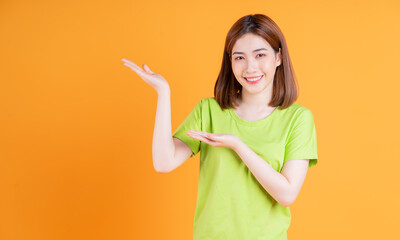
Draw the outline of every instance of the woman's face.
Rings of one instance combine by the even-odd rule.
[[[261,37],[251,33],[247,33],[237,40],[233,47],[231,56],[232,69],[237,81],[242,85],[242,94],[248,94],[267,93],[267,91],[272,91],[274,75],[275,75],[276,67],[281,64],[281,54],[279,48],[279,53],[275,54],[273,49],[268,42]]]

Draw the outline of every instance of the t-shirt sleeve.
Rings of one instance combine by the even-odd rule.
[[[287,142],[285,148],[285,155],[284,162],[291,160],[300,159],[309,159],[309,168],[317,164],[318,160],[317,151],[317,144],[316,131],[312,112],[308,108],[297,117],[290,131]]]
[[[193,130],[202,131],[202,102],[204,101],[202,98],[194,108],[179,126],[175,131],[172,136],[175,137],[181,140],[189,146],[192,151],[192,155],[189,157],[192,157],[196,155],[200,150],[200,141],[191,137],[190,137],[185,133],[189,131],[189,130]]]

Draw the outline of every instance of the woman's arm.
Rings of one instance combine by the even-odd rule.
[[[122,59],[125,65],[132,69],[134,71],[147,83],[156,90],[158,96],[157,105],[155,124],[153,135],[152,147],[153,165],[157,172],[164,173],[171,171],[177,167],[190,157],[192,151],[188,146],[179,140],[172,138],[171,123],[171,112],[170,89],[168,82],[160,75],[151,71],[147,65],[143,64],[143,71],[141,68],[131,61],[126,59]]]
[[[177,168],[191,156],[192,151],[184,142],[177,138],[172,138],[171,123],[171,114],[170,93],[169,89],[158,93],[158,97],[156,115],[155,125],[153,135],[152,149],[153,159],[153,165],[157,172],[162,173],[167,173]]]
[[[263,159],[259,156],[235,135],[229,134],[219,134],[200,131],[191,131],[187,131],[187,135],[204,142],[214,147],[228,147],[235,151],[267,192],[280,204],[285,207],[289,206],[297,197],[305,178],[308,168],[308,159],[291,160],[286,162],[283,167],[281,174],[274,169]]]
[[[253,151],[245,144],[241,141],[238,141],[238,144],[232,149],[236,152],[266,191],[280,204],[285,207],[289,206],[295,201],[302,186],[308,169],[308,159],[291,160],[286,162],[283,167],[281,174],[274,169],[264,160]]]
[[[170,92],[169,88],[164,90],[158,93],[157,107],[154,130],[153,134],[152,149],[153,163],[154,167],[157,172],[168,172],[169,167],[170,163],[174,157],[175,147],[172,136],[171,123],[171,113]]]

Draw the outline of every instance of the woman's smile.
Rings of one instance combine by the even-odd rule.
[[[251,84],[255,84],[259,82],[260,82],[260,81],[263,77],[265,75],[260,75],[262,76],[254,77],[247,77],[249,78],[244,77],[244,79],[245,79],[247,83]]]

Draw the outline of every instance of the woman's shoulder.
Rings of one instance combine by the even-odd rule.
[[[204,97],[206,98],[202,98],[199,102],[203,105],[211,105],[215,106],[217,105],[219,106],[217,101],[216,101],[214,97]]]
[[[220,106],[214,97],[205,97],[198,101],[198,105],[202,110],[203,111],[209,111],[215,113],[220,112],[224,112],[221,108]]]
[[[206,98],[201,98],[201,99],[197,101],[196,108],[200,108],[204,109],[202,108],[212,107],[212,108],[216,106],[216,105],[219,106],[216,100],[212,97],[204,97]]]
[[[293,117],[299,116],[302,115],[311,115],[312,117],[312,111],[308,108],[303,105],[302,105],[298,103],[291,103],[293,104],[284,109],[280,110],[280,111],[286,115],[290,115]]]
[[[310,109],[305,106],[295,102],[293,103],[288,107],[280,111],[296,112],[312,111]]]
[[[296,121],[294,122],[301,121],[301,122],[308,121],[314,121],[314,117],[312,111],[308,108],[302,105],[297,103],[293,103],[293,104],[288,107],[288,108],[281,110],[281,117],[287,119],[291,119],[291,121]]]
[[[201,101],[208,102],[215,102],[216,104],[216,101],[214,97],[206,97],[202,99],[201,100]]]

